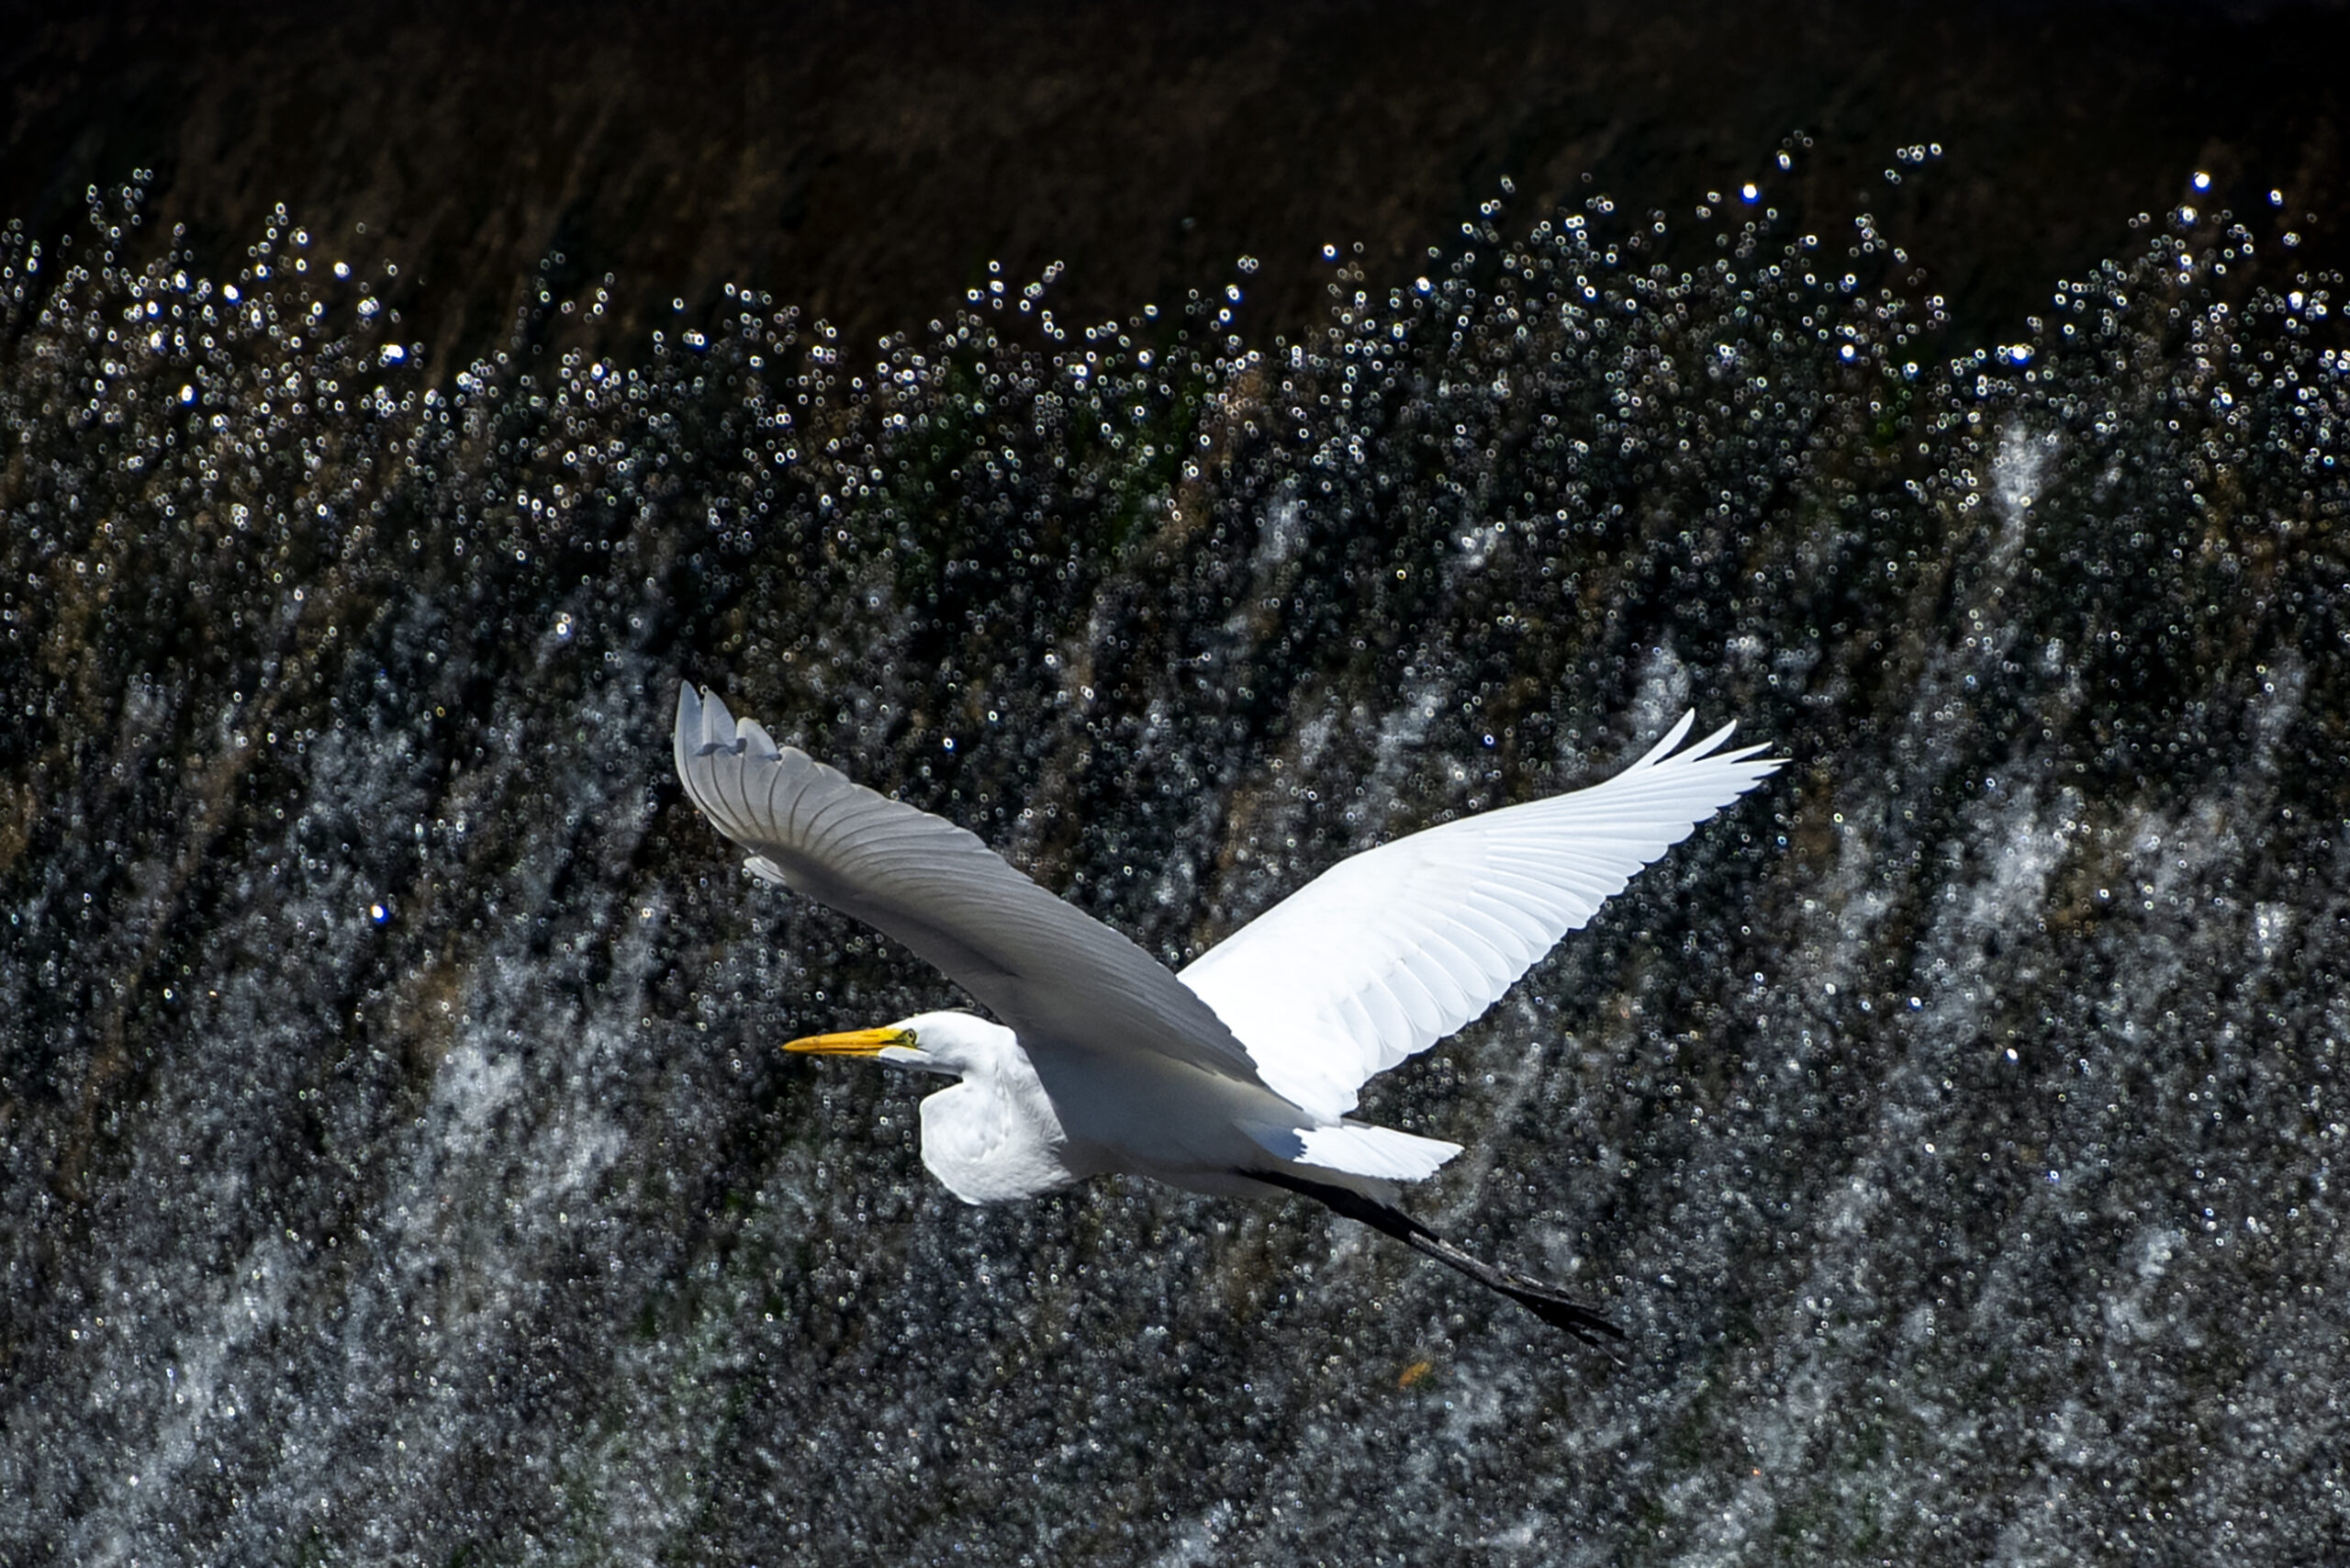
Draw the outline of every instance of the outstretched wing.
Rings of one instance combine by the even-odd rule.
[[[955,980],[1025,1039],[1102,1052],[1139,1047],[1251,1085],[1261,1082],[1250,1058],[1210,1006],[1137,946],[1020,874],[970,833],[934,815],[862,787],[795,748],[778,746],[755,721],[736,722],[715,694],[703,698],[683,685],[675,732],[675,765],[690,798],[721,832],[750,853],[749,870],[844,912],[892,937]]]
[[[1270,1088],[1316,1114],[1336,1118],[1354,1106],[1360,1083],[1475,1020],[1566,933],[1582,925],[1638,871],[1781,765],[1754,746],[1721,753],[1731,725],[1676,754],[1695,715],[1684,715],[1660,744],[1633,766],[1595,787],[1432,827],[1343,861],[1220,944],[1180,973],[1243,1041]]]

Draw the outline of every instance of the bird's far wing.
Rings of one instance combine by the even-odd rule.
[[[1181,970],[1181,980],[1209,1002],[1246,1046],[1269,1087],[1315,1114],[1335,1117],[1354,1107],[1360,1083],[1475,1020],[1566,933],[1583,925],[1631,876],[1781,765],[1756,746],[1722,752],[1730,726],[1676,754],[1695,715],[1687,715],[1640,761],[1595,787],[1438,825],[1344,860]]]
[[[794,747],[778,747],[756,721],[736,722],[715,694],[703,698],[685,684],[680,692],[674,746],[677,769],[691,800],[722,833],[750,853],[749,869],[871,924],[946,973],[1026,1038],[1100,1050],[1145,1048],[1245,1083],[1260,1083],[1252,1060],[1213,1010],[1139,946],[1023,876],[966,829],[861,786]]]

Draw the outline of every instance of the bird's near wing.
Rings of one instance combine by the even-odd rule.
[[[1136,945],[1034,883],[960,826],[860,786],[794,747],[778,747],[756,721],[736,722],[715,694],[703,698],[683,685],[675,731],[675,765],[690,798],[721,832],[750,853],[747,869],[852,915],[904,945],[969,991],[1029,1043],[1052,1042],[1077,1048],[1142,1048],[1248,1084],[1261,1082],[1250,1057],[1210,1007]]]
[[[1730,726],[1676,754],[1695,715],[1684,715],[1659,745],[1633,766],[1595,787],[1432,827],[1343,861],[1197,959],[1180,974],[1243,1041],[1270,1088],[1315,1114],[1335,1118],[1354,1107],[1360,1083],[1475,1020],[1566,933],[1583,925],[1630,877],[1781,765],[1755,746],[1722,753]]]

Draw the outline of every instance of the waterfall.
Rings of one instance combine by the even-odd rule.
[[[135,190],[99,201],[76,244],[0,248],[0,1553],[14,1562],[875,1562],[1546,1561],[2154,1559],[2206,1540],[2245,1561],[2319,1561],[2350,1534],[2338,1415],[2350,1247],[2333,1170],[2350,1120],[2350,372],[2336,279],[2303,277],[2257,223],[2180,209],[2117,262],[2062,282],[2013,344],[1952,356],[1924,274],[1868,219],[1818,235],[1740,207],[1670,238],[1604,201],[1539,218],[1490,207],[1415,278],[1331,259],[1327,314],[1291,338],[1250,340],[1231,315],[1251,275],[1113,320],[1058,319],[1048,280],[992,280],[924,328],[859,343],[747,289],[638,343],[597,342],[598,291],[539,298],[501,350],[463,368],[431,364],[370,274],[281,213],[236,276],[211,275],[140,229]],[[918,1165],[912,1083],[783,1058],[778,1042],[959,1002],[946,981],[846,920],[742,876],[671,777],[666,726],[679,678],[707,682],[816,756],[968,827],[1171,964],[1185,960],[1343,855],[1429,823],[1596,780],[1690,706],[1794,763],[1648,872],[1478,1025],[1367,1092],[1373,1119],[1470,1148],[1415,1204],[1483,1253],[1571,1284],[1632,1331],[1621,1365],[1305,1204],[1246,1205],[1115,1180],[1016,1208],[967,1210]]]

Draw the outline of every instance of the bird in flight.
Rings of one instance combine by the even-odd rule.
[[[1781,765],[1757,746],[1723,751],[1730,726],[1680,750],[1695,715],[1686,715],[1642,758],[1595,787],[1455,820],[1344,859],[1179,972],[1019,872],[963,827],[859,785],[683,683],[675,727],[675,765],[689,797],[720,832],[748,853],[746,870],[857,918],[943,970],[1002,1022],[952,1010],[789,1042],[789,1052],[855,1057],[957,1080],[920,1103],[923,1162],[952,1193],[972,1204],[1023,1199],[1110,1171],[1134,1173],[1207,1194],[1305,1195],[1448,1265],[1591,1344],[1623,1331],[1554,1286],[1473,1258],[1399,1209],[1400,1184],[1427,1179],[1461,1148],[1351,1118],[1363,1082],[1467,1025],[1635,873]]]

